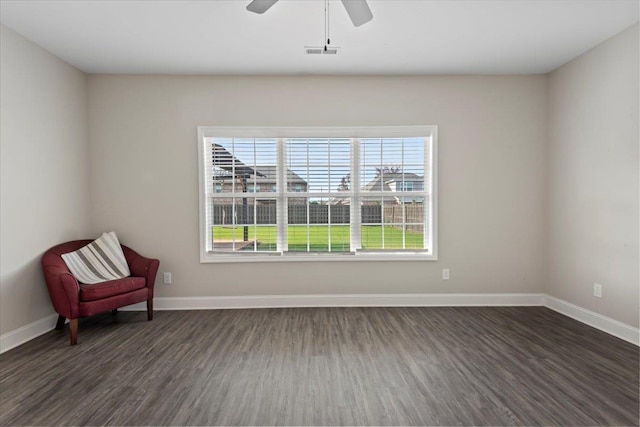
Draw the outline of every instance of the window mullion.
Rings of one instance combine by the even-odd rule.
[[[205,214],[205,231],[206,235],[205,240],[205,250],[209,251],[213,249],[213,203],[211,195],[213,191],[213,173],[215,164],[214,163],[213,149],[214,147],[213,140],[209,138],[203,138],[205,166],[205,186],[204,190],[205,204],[204,208]]]
[[[256,139],[254,137],[253,142],[253,166],[257,172],[257,165],[258,167],[257,160],[257,153],[258,151]],[[253,173],[253,193],[257,193],[257,173]]]
[[[407,231],[406,220],[406,199],[404,196],[400,198],[402,207],[401,211],[402,217],[402,250],[406,249],[406,235]],[[405,179],[405,140],[406,139],[402,138],[401,143],[401,178],[401,191],[407,191],[407,185]]]
[[[350,250],[353,252],[362,248],[361,239],[361,215],[360,178],[360,142],[358,138],[353,138],[351,141],[351,152],[350,179],[351,183],[350,194],[351,198],[350,209]]]
[[[235,253],[236,249],[236,240],[237,220],[237,216],[236,197],[232,198],[232,224],[234,232],[233,231],[232,238],[232,249]],[[235,186],[235,177],[233,180]]]
[[[406,219],[406,204],[403,196],[401,205],[402,207],[401,211],[402,217],[402,249],[406,249],[406,234],[407,230]]]
[[[310,234],[310,199],[307,195],[306,200],[306,226],[307,238],[306,240],[307,252],[310,252],[310,243],[311,239]],[[311,180],[310,157],[310,146],[309,141],[307,138],[305,143],[306,151],[306,163],[307,177],[309,182]],[[309,183],[308,181],[307,187],[307,191],[309,191]]]
[[[253,198],[253,205],[254,209],[253,216],[253,237],[254,241],[253,244],[253,248],[254,252],[257,252],[258,232],[258,223],[257,198]]]
[[[327,243],[328,241],[327,250],[330,254],[331,250],[331,206],[330,199],[328,199],[327,208]],[[332,174],[331,167],[331,141],[330,138],[327,142],[328,147],[327,148],[328,155],[327,158],[327,164],[328,164],[327,168],[328,192],[330,192],[331,174]],[[323,200],[321,197],[321,202]]]
[[[307,198],[305,207],[306,211],[306,251],[310,253],[310,243],[311,239],[310,234],[310,206],[309,199]]]
[[[285,194],[287,189],[286,174],[287,167],[286,160],[286,140],[281,138],[277,139],[277,165],[276,169],[277,173],[276,181],[277,197],[276,205],[277,207],[276,224],[277,234],[277,251],[281,253],[286,250],[288,243],[288,203]]]
[[[428,179],[431,171],[431,158],[432,136],[425,138],[424,161],[424,176],[422,192],[424,210],[423,208],[423,248],[431,248],[429,237],[430,231],[429,232],[431,218],[429,213],[431,210],[431,179]]]
[[[327,221],[328,226],[327,224],[328,230],[327,228],[328,246],[328,252],[331,252],[331,204],[327,202],[327,212],[328,216]]]

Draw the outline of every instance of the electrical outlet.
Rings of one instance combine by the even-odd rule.
[[[594,283],[593,288],[593,295],[596,297],[601,298],[602,296],[602,285],[597,283]]]
[[[449,280],[450,276],[450,272],[449,269],[442,269],[442,279],[445,280]]]
[[[172,282],[172,276],[170,272],[165,272],[163,275],[164,280],[164,284],[171,284]]]

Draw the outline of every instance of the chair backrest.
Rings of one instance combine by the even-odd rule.
[[[67,268],[61,256],[63,254],[74,251],[83,247],[92,242],[92,240],[76,240],[57,245],[49,249],[43,254],[42,261],[42,267],[44,268],[50,266],[63,267]]]
[[[43,255],[41,260],[43,269],[47,267],[62,267],[67,268],[65,263],[61,256],[63,254],[75,251],[85,246],[94,240],[76,240],[57,245],[47,250]],[[131,265],[132,258],[136,256],[136,252],[126,246],[121,244],[121,245],[127,264]]]

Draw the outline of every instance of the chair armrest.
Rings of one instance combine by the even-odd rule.
[[[64,274],[71,274],[69,270],[65,265],[65,267],[57,265],[49,265],[44,267],[44,270],[45,276],[56,277],[58,277]]]
[[[159,266],[159,259],[152,259],[139,255],[137,257],[133,258],[129,266],[131,272],[133,276],[144,277],[148,279],[150,283],[147,283],[147,286],[153,286],[155,281],[155,277],[157,273]]]
[[[154,288],[156,275],[159,267],[159,263],[160,263],[158,259],[151,259],[141,256],[136,257],[131,264],[130,271],[136,276],[140,276],[145,277],[146,285],[149,293],[149,297],[152,301],[154,294]]]
[[[53,305],[57,313],[68,318],[79,318],[79,297],[80,287],[75,277],[71,274],[67,268],[59,266],[46,266],[44,270],[45,277]]]
[[[149,290],[150,298],[153,298],[153,293],[156,275],[158,270],[160,261],[157,259],[146,258],[127,246],[121,245],[132,276],[143,277],[146,279],[146,286]]]

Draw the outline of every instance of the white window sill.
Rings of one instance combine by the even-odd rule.
[[[345,262],[373,261],[377,262],[394,261],[410,262],[413,261],[437,261],[437,255],[426,253],[410,253],[386,252],[384,253],[345,253],[340,255],[328,253],[300,254],[288,254],[282,255],[277,253],[269,254],[247,254],[243,255],[219,253],[209,253],[201,257],[200,263],[240,263],[271,262]]]

